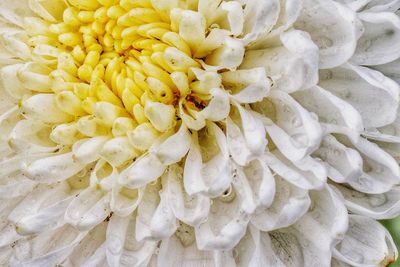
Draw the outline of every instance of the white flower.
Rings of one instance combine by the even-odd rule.
[[[398,114],[400,70],[400,0],[50,0],[3,0],[0,4],[0,76],[2,85],[0,99],[0,211],[0,265],[19,266],[319,266],[385,266],[397,258],[397,250],[388,232],[375,220],[395,217],[400,214],[400,120]]]

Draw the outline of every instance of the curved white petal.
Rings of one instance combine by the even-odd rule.
[[[300,188],[308,190],[313,189],[318,189],[322,188],[326,181],[326,175],[316,175],[315,170],[303,170],[285,158],[279,151],[275,150],[276,151],[266,153],[263,157],[263,159],[268,166],[276,173],[284,179],[290,183]]]
[[[364,266],[362,267],[371,266],[369,267],[380,265],[385,266],[392,262],[394,262],[397,257],[397,250],[393,241],[388,231],[379,223],[367,217],[355,215],[349,215],[349,228],[342,242],[337,245],[333,252],[334,257],[353,266]]]
[[[180,232],[161,242],[160,249],[158,256],[157,263],[157,267],[170,266],[179,266],[183,267],[200,266],[214,266],[215,261],[214,260],[212,251],[206,251],[200,250],[196,247],[196,243],[194,241],[194,237],[191,229],[187,230],[187,232],[181,233]]]
[[[157,243],[152,241],[137,241],[135,236],[136,234],[135,228],[136,222],[135,216],[120,217],[113,215],[111,218],[107,228],[106,243],[106,254],[108,266],[113,267],[123,266],[136,267],[147,266],[152,254],[154,253]]]
[[[106,231],[107,223],[103,222],[98,225],[87,233],[87,235],[83,238],[64,262],[62,262],[62,265],[68,267],[80,266],[85,267],[107,267],[101,264],[102,263],[106,262],[105,258],[105,250],[103,245],[105,240]],[[104,254],[103,258],[101,254]]]
[[[238,194],[236,189],[230,190],[228,195],[214,199],[210,209],[209,215],[207,220],[195,228],[195,231],[197,247],[202,250],[228,250],[233,248],[240,240],[244,235],[250,218],[246,211],[247,209],[245,201],[242,196]]]
[[[157,156],[151,153],[148,153],[143,155],[134,161],[129,167],[122,171],[118,180],[119,183],[129,188],[137,188],[142,187],[160,177],[164,172],[167,166],[163,164]]]
[[[35,181],[42,183],[48,183],[60,181],[64,180],[76,174],[82,170],[86,166],[81,163],[76,161],[73,157],[73,152],[68,153],[62,154],[54,156],[46,157],[39,159],[27,164],[27,166],[23,166],[23,171],[27,176]]]
[[[56,123],[70,122],[74,117],[66,113],[59,109],[56,103],[55,96],[54,94],[37,94],[30,97],[22,102],[21,111],[24,116],[30,119],[40,121],[44,123],[50,123],[48,124]],[[44,113],[47,116],[43,116]]]
[[[246,165],[250,160],[262,155],[268,142],[265,137],[265,129],[262,122],[254,112],[244,108],[240,105],[234,102],[236,109],[232,109],[232,113],[227,120],[227,136],[228,148],[234,160],[241,165]]]
[[[305,0],[303,8],[300,16],[294,25],[297,28],[310,33],[312,40],[316,43],[319,48],[319,68],[323,69],[336,67],[346,62],[353,54],[355,50],[360,29],[360,22],[357,20],[355,12],[343,5],[331,0]]]
[[[159,182],[147,185],[144,194],[143,198],[138,207],[138,211],[136,225],[136,238],[138,241],[147,240],[153,240],[157,241],[171,236],[175,231],[177,227],[176,219],[171,209],[168,204],[167,194],[164,192],[159,193],[161,186]]]
[[[246,52],[245,57],[240,67],[241,68],[263,67],[268,75],[273,81],[272,89],[277,89],[285,91],[289,93],[316,85],[318,78],[318,47],[312,41],[307,33],[299,30],[294,30],[283,33],[280,37],[283,46],[254,50],[250,50]]]
[[[291,161],[298,161],[302,159],[313,151],[318,147],[321,140],[321,136],[322,132],[319,124],[315,117],[298,103],[289,95],[284,92],[276,90],[271,92],[271,101],[274,105],[274,112],[276,115],[276,120],[275,124],[269,117],[260,116],[269,135],[282,154]],[[259,112],[263,112],[262,106],[256,109]]]
[[[192,226],[196,226],[200,223],[207,219],[211,202],[209,197],[197,194],[190,196],[185,192],[183,184],[183,171],[180,167],[176,166],[170,166],[165,177],[166,182],[163,182],[163,187],[166,192],[167,196],[167,200],[176,218],[185,223]]]
[[[22,235],[28,235],[40,233],[54,228],[63,225],[64,221],[63,219],[66,208],[74,196],[69,192],[70,188],[66,183],[62,183],[51,187],[46,185],[38,187],[29,194],[25,198],[13,211],[9,216],[8,219],[16,225],[17,232]]]
[[[319,85],[323,88],[328,90],[353,106],[360,114],[365,128],[376,127],[380,127],[389,124],[395,120],[397,112],[399,100],[399,86],[397,83],[378,72],[365,67],[355,66],[347,64],[342,67],[329,70],[327,75],[320,81]]]
[[[73,144],[72,149],[73,155],[75,159],[83,164],[88,164],[98,160],[100,157],[100,152],[104,145],[109,139],[109,137],[105,136],[98,136],[88,139],[83,139],[76,142]]]
[[[18,121],[15,126],[11,131],[8,136],[7,142],[10,147],[15,151],[21,154],[26,154],[28,155],[42,153],[47,153],[56,152],[60,150],[60,146],[57,145],[48,138],[52,129],[49,126],[35,121],[22,119]]]
[[[162,163],[166,165],[170,165],[179,161],[186,155],[189,149],[191,141],[191,137],[189,131],[184,123],[182,123],[178,131],[173,135],[169,137],[159,145],[154,146],[150,148],[150,153],[155,154]]]
[[[43,267],[52,267],[62,262],[72,251],[75,246],[83,239],[86,234],[85,232],[81,232],[75,229],[71,226],[66,225],[59,228],[39,234],[31,239],[25,239],[21,242],[18,242],[14,248],[15,252],[9,263],[10,266]]]
[[[383,219],[390,219],[396,217],[400,212],[400,196],[399,192],[400,188],[396,187],[387,192],[380,194],[369,194],[358,192],[350,188],[340,185],[335,185],[336,188],[340,190],[345,199],[345,203],[347,207],[352,213],[365,216],[371,218],[380,220]]]
[[[267,1],[259,0],[253,1],[246,1],[246,6],[244,10],[244,21],[243,30],[244,36],[243,40],[245,44],[247,44],[255,41],[262,35],[269,32],[273,27],[277,21],[279,17],[280,7],[280,1],[276,0],[265,0]]]
[[[144,193],[144,189],[142,188],[134,189],[130,189],[122,187],[117,184],[115,184],[112,189],[112,193],[110,203],[110,207],[112,212],[119,216],[127,216],[133,212],[137,207],[141,201],[143,197]]]
[[[276,191],[275,198],[270,207],[258,209],[251,217],[251,223],[258,229],[264,231],[271,231],[277,229],[286,227],[291,225],[302,217],[307,211],[311,202],[309,197],[307,191],[303,190],[284,181],[278,176],[275,177],[276,187]]]
[[[4,67],[0,69],[0,79],[2,83],[2,88],[10,95],[14,98],[17,99],[21,99],[25,95],[29,95],[30,91],[25,88],[19,80],[17,76],[18,70],[24,65],[22,64],[17,64],[13,65],[9,65]]]
[[[362,172],[363,160],[359,153],[355,150],[351,148],[345,146],[335,139],[335,137],[331,135],[326,135],[323,139],[320,147],[312,154],[317,157],[318,157],[324,161],[327,168],[329,178],[336,182],[341,183],[349,182],[361,176]]]
[[[252,103],[260,101],[269,94],[270,86],[270,81],[267,77],[266,71],[262,68],[254,68],[250,69],[239,69],[241,70],[223,72],[221,75],[223,85],[226,90],[230,90],[232,95],[230,96],[239,103]]]
[[[183,178],[185,191],[190,195],[201,193],[211,197],[219,196],[222,192],[228,188],[231,181],[230,167],[228,149],[225,135],[217,125],[213,123],[209,123],[207,128],[201,132],[200,131],[201,136],[197,136],[197,133],[192,136],[192,143],[188,154],[186,158]],[[200,149],[204,146],[208,146],[206,148]]]
[[[89,230],[104,220],[108,216],[110,212],[109,203],[110,194],[93,187],[89,187],[82,191],[79,195],[74,198],[70,204],[69,204],[65,214],[65,221],[80,230],[83,231]]]
[[[358,65],[378,65],[388,63],[397,59],[400,57],[400,48],[394,44],[400,42],[400,18],[396,14],[387,12],[381,12],[377,13],[373,12],[363,12],[358,15],[363,22],[365,31],[359,40],[355,53],[351,59],[351,62]]]
[[[340,126],[343,126],[355,131],[358,137],[359,132],[363,130],[363,125],[361,116],[355,108],[350,104],[336,96],[330,92],[318,86],[316,86],[309,89],[296,92],[292,95],[301,105],[309,111],[317,114],[320,122],[327,123]]]

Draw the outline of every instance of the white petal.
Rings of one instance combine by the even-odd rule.
[[[57,152],[61,148],[50,140],[49,136],[51,132],[51,127],[36,121],[28,120],[19,120],[8,136],[8,145],[15,151],[21,154],[27,154],[46,153]]]
[[[140,157],[133,163],[129,167],[122,171],[118,180],[120,184],[130,188],[138,188],[144,186],[149,183],[160,177],[164,173],[166,166],[159,160],[157,156],[151,153],[147,153]]]
[[[271,205],[275,196],[275,180],[271,173],[271,172],[263,160],[259,159],[253,161],[247,166],[243,167],[244,174],[245,174],[248,181],[252,189],[254,195],[254,199],[256,206],[260,206],[267,207]]]
[[[185,223],[189,225],[195,226],[204,221],[207,217],[209,212],[210,200],[209,198],[200,194],[196,194],[190,197],[184,190],[182,174],[182,169],[177,166],[170,166],[168,171],[165,177],[166,182],[163,185],[164,190],[166,191],[168,202],[176,218]]]
[[[345,146],[339,142],[332,135],[328,135],[323,138],[321,143],[321,147],[312,154],[322,159],[326,164],[328,172],[328,177],[336,182],[341,183],[348,182],[352,180],[357,179],[362,174],[362,170],[363,160],[359,153],[355,150],[351,148]]]
[[[28,2],[29,1],[17,1],[15,2],[4,2],[0,3],[0,17],[13,24],[17,25],[21,27],[23,26],[23,17],[26,17],[34,15],[34,14],[29,7]]]
[[[28,37],[26,33],[27,32],[12,30],[14,31],[8,31],[10,32],[0,34],[0,46],[4,47],[7,51],[10,54],[17,58],[24,60],[28,60],[31,56],[31,52],[30,48],[27,44],[27,41]]]
[[[245,234],[249,218],[249,217],[245,211],[241,201],[240,196],[235,193],[235,190],[231,190],[230,195],[218,199],[214,199],[210,208],[210,212],[207,221],[199,225],[195,230],[197,247],[202,250],[228,250],[233,248]]]
[[[128,137],[124,136],[125,137],[116,137],[107,141],[103,146],[100,152],[100,157],[106,161],[111,165],[115,167],[118,167],[129,161],[133,160],[138,154],[134,147],[129,143]]]
[[[24,116],[31,119],[40,121],[44,123],[58,123],[69,122],[74,118],[72,116],[62,111],[57,107],[55,98],[55,94],[37,94],[27,99],[22,102],[21,111]]]
[[[355,131],[355,133],[358,137],[359,132],[363,130],[363,126],[362,119],[360,115],[356,109],[351,105],[328,91],[318,86],[316,86],[306,90],[298,91],[292,95],[301,105],[309,111],[317,114],[321,122],[326,123],[347,127]]]
[[[123,250],[128,226],[131,219],[131,216],[124,217],[120,217],[116,215],[113,215],[110,220],[107,227],[106,238],[106,252],[107,262],[110,267],[116,267],[120,266],[120,260]]]
[[[319,48],[319,67],[324,69],[339,66],[348,60],[353,54],[355,50],[357,42],[359,29],[360,24],[356,18],[355,12],[340,4],[334,1],[328,0],[306,0],[299,19],[295,22],[295,27],[310,33],[312,40],[316,43]],[[314,11],[318,9],[318,13]]]
[[[230,117],[236,121],[236,125],[232,125],[230,119],[227,120],[227,135],[228,147],[233,158],[239,164],[244,165],[251,159],[253,159],[263,154],[267,143],[265,136],[265,128],[262,122],[258,117],[256,113],[244,108],[240,104],[235,103],[236,108],[237,112],[232,114]],[[241,149],[244,148],[243,152],[246,152],[242,155]]]
[[[26,175],[30,178],[38,182],[43,183],[48,183],[52,182],[61,181],[73,176],[83,169],[85,165],[78,162],[73,158],[73,152],[63,154],[39,159],[27,165],[23,170]]]
[[[21,242],[18,242],[14,248],[16,252],[10,261],[10,266],[48,267],[52,267],[62,262],[72,251],[75,246],[83,239],[86,234],[85,232],[80,232],[70,226],[66,225],[51,231],[40,234],[31,239],[26,239]]]
[[[88,164],[98,160],[100,157],[100,152],[104,145],[107,141],[110,138],[106,136],[98,136],[88,139],[84,139],[80,140],[73,145],[72,150],[76,161],[80,162],[83,164]]]
[[[291,225],[302,217],[307,211],[311,202],[307,192],[282,180],[279,176],[275,176],[276,186],[276,193],[275,198],[271,206],[267,208],[261,208],[252,215],[251,222],[257,229],[264,231],[271,231],[277,229],[286,227]]]
[[[0,79],[2,83],[2,86],[6,92],[16,99],[22,99],[22,96],[31,94],[30,93],[30,91],[25,88],[19,80],[17,76],[18,70],[24,65],[22,64],[17,64],[13,65],[9,65],[2,68],[1,67],[0,74]]]
[[[101,264],[105,262],[105,254],[104,249],[101,248],[105,240],[105,235],[106,231],[107,223],[104,222],[96,226],[95,228],[88,232],[84,239],[75,247],[73,251],[62,265],[68,267],[80,266],[84,267],[106,267],[102,265],[96,265],[96,259],[100,258],[102,260]],[[101,249],[103,251],[104,257],[99,256]]]
[[[18,69],[17,76],[23,87],[30,90],[40,92],[52,92],[51,88],[52,82],[49,76],[52,71],[53,70],[45,65],[33,62],[29,62],[31,63],[27,63]]]
[[[380,148],[375,144],[370,142],[364,138],[360,138],[357,143],[352,143],[360,153],[363,159],[363,173],[359,176],[347,181],[351,186],[361,192],[375,194],[383,193],[391,189],[394,185],[399,183],[400,179],[400,170],[396,160],[385,151]],[[351,146],[350,144],[346,143],[346,145]]]
[[[246,1],[246,6],[244,12],[244,24],[243,29],[244,37],[244,41],[246,44],[256,40],[261,35],[270,31],[277,21],[279,16],[280,6],[280,2],[277,0],[269,0],[265,1],[259,0],[254,1]]]
[[[114,185],[112,189],[112,193],[110,205],[111,209],[116,215],[121,216],[127,216],[133,212],[137,207],[141,201],[144,193],[144,191],[142,188],[136,189],[130,189],[122,187],[118,185]]]
[[[303,170],[299,168],[291,162],[284,157],[279,151],[275,150],[274,152],[270,153],[266,153],[263,158],[270,168],[280,176],[287,181],[292,184],[300,188],[308,190],[311,189],[318,189],[322,188],[326,181],[326,175],[322,176],[316,176],[313,172],[313,170]]]
[[[357,48],[354,55],[350,61],[357,65],[378,65],[387,63],[395,60],[400,57],[400,48],[392,44],[400,42],[400,18],[393,13],[385,12],[378,13],[362,12],[359,16],[363,23],[365,31],[358,42]]]
[[[361,215],[366,216],[370,218],[381,220],[382,219],[388,219],[396,217],[400,212],[400,196],[399,192],[400,188],[396,187],[389,191],[382,194],[368,194],[362,193],[340,185],[334,185],[339,189],[341,193],[344,197],[346,201],[346,206],[352,213]]]
[[[334,257],[353,266],[376,266],[380,265],[385,266],[392,262],[394,262],[397,257],[397,250],[393,241],[388,231],[379,223],[369,218],[356,215],[349,215],[349,229],[346,234],[344,239],[341,243],[337,245],[334,251]]]
[[[61,20],[62,19],[63,11],[67,8],[67,4],[65,1],[61,0],[45,1],[33,0],[29,0],[29,6],[31,9],[33,11],[44,19],[53,22],[57,22]]]
[[[221,129],[215,123],[209,123],[207,128],[197,140],[197,136],[193,135],[191,146],[185,162],[184,173],[184,181],[185,191],[190,195],[197,193],[201,193],[211,197],[217,196],[227,189],[231,181],[231,176],[229,164],[229,157],[227,149],[226,138]],[[207,149],[199,150],[203,145],[206,149],[207,144]],[[200,147],[199,142],[203,142]]]
[[[191,137],[186,125],[182,123],[178,131],[173,135],[169,137],[159,145],[151,148],[150,150],[152,154],[156,155],[157,157],[163,164],[168,165],[175,163],[181,160],[187,153],[189,149],[191,141]]]
[[[270,87],[270,81],[267,77],[265,70],[262,68],[255,68],[251,69],[242,69],[240,70],[223,72],[221,75],[223,84],[225,89],[232,91],[232,98],[240,103],[252,103],[260,101],[268,95]]]
[[[89,230],[104,220],[108,216],[110,212],[109,203],[110,194],[105,193],[97,188],[88,187],[72,200],[67,209],[65,215],[65,221],[78,229],[82,231]]]
[[[280,36],[283,46],[263,49],[259,50],[253,50],[247,51],[244,59],[241,68],[258,67],[264,67],[266,72],[271,78],[273,80],[273,84],[272,88],[282,90],[290,93],[298,90],[308,88],[315,85],[318,80],[318,48],[312,41],[306,32],[296,30],[292,30],[283,34]]]
[[[398,83],[399,85],[400,83],[400,59],[398,59],[396,60],[386,64],[374,66],[372,66],[372,68],[379,71],[385,75],[386,76],[392,79]]]
[[[233,70],[237,68],[241,64],[243,57],[245,53],[245,49],[242,42],[231,37],[226,37],[223,45],[215,50],[209,55],[205,58],[205,63],[214,67],[218,70],[225,69]]]
[[[322,132],[319,124],[315,117],[313,116],[291,97],[286,93],[277,90],[271,92],[271,99],[274,104],[276,112],[276,124],[266,117],[260,117],[263,121],[267,131],[274,143],[285,156],[292,161],[297,161],[303,158],[318,147],[321,139]]]
[[[363,122],[365,128],[376,127],[380,127],[388,124],[394,121],[396,117],[399,98],[399,86],[393,81],[378,72],[365,67],[354,66],[347,63],[344,67],[329,70],[330,74],[320,81],[319,85],[323,88],[328,90],[332,93],[341,98],[353,106],[361,115]]]
[[[161,132],[164,132],[170,129],[174,126],[175,126],[175,110],[173,106],[164,104],[163,103],[147,101],[144,109],[144,113],[145,115],[156,129]]]
[[[175,234],[168,239],[161,241],[160,251],[158,256],[157,267],[170,266],[190,267],[197,266],[214,266],[213,252],[209,251],[202,251],[197,248],[195,243],[187,244],[183,243]]]
[[[166,195],[164,192],[158,193],[161,188],[159,183],[153,185],[149,184],[147,186],[142,200],[138,207],[138,212],[136,224],[136,238],[139,242],[144,239],[149,240],[158,240],[166,238],[172,235],[176,229],[176,220],[171,209],[168,205]]]

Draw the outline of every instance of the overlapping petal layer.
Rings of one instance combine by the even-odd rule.
[[[400,50],[397,44],[400,37],[399,0],[236,0],[232,1],[212,0],[32,0],[10,1],[0,2],[0,108],[0,265],[21,266],[304,266],[385,266],[397,258],[397,251],[389,234],[376,220],[392,218],[400,214],[400,145],[399,104]]]

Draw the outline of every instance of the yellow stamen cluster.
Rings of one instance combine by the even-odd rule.
[[[38,19],[33,21],[36,25],[30,33],[31,37],[29,42],[36,54],[44,55],[54,67],[49,74],[52,81],[52,88],[58,108],[70,115],[70,120],[55,127],[51,135],[52,140],[61,144],[72,144],[77,140],[85,136],[91,137],[100,135],[111,134],[117,137],[136,130],[132,136],[133,140],[142,133],[148,136],[154,136],[175,126],[177,118],[176,105],[180,99],[197,108],[203,108],[209,98],[201,83],[197,81],[191,68],[202,68],[199,59],[194,56],[196,43],[184,40],[178,32],[181,15],[180,8],[173,11],[154,8],[150,0],[69,0],[70,6],[66,7],[60,18],[60,22],[55,23]],[[164,112],[164,123],[154,123],[148,114],[157,109]],[[149,147],[141,143],[137,148],[141,150]]]

